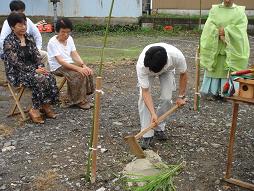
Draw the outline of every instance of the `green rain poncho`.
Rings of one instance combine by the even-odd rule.
[[[200,59],[200,63],[206,70],[206,77],[215,78],[226,78],[229,70],[234,71],[241,70],[246,68],[248,64],[249,52],[250,51],[248,38],[247,31],[247,26],[248,22],[247,18],[245,14],[245,7],[235,5],[234,3],[232,7],[226,7],[222,4],[217,5],[213,5],[209,13],[209,16],[205,24],[201,37]],[[219,34],[218,30],[223,26],[225,33],[225,43],[219,39]]]

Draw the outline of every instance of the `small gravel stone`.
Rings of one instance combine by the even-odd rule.
[[[52,155],[53,159],[57,158],[57,155],[53,155],[53,157]]]
[[[105,191],[107,189],[103,187],[100,188],[95,191]]]
[[[3,146],[4,147],[8,147],[12,145],[11,141],[7,141],[9,142],[5,142]]]
[[[0,186],[0,190],[6,190],[6,188],[7,188],[5,184],[4,184]]]
[[[14,146],[10,146],[2,148],[2,152],[14,150],[16,147]]]
[[[221,145],[216,143],[211,143],[211,146],[215,147],[213,148],[217,148],[221,147]]]

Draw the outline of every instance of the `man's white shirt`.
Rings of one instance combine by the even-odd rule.
[[[47,51],[48,53],[50,70],[53,71],[54,71],[60,67],[62,66],[58,63],[58,62],[55,57],[57,56],[61,56],[65,62],[70,63],[74,63],[74,62],[71,57],[71,53],[72,51],[76,51],[76,48],[72,37],[70,36],[68,37],[66,45],[64,45],[58,41],[57,36],[56,34],[55,36],[50,39],[47,47]]]

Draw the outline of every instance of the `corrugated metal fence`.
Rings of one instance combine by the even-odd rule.
[[[60,0],[60,3],[58,3],[58,16],[75,17],[104,17],[108,16],[111,3],[111,0]],[[142,0],[115,0],[115,2],[112,17],[138,17],[142,15]],[[53,4],[48,0],[22,0],[26,5],[26,9],[25,13],[29,16],[53,16]],[[10,12],[9,8],[9,4],[11,0],[0,0],[1,5],[0,8],[0,15],[8,15]]]

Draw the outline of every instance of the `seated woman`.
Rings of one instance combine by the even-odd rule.
[[[56,35],[50,39],[47,48],[49,59],[50,70],[56,75],[66,77],[67,81],[67,92],[69,103],[67,106],[75,105],[82,109],[88,109],[92,107],[92,104],[87,101],[87,95],[92,94],[94,90],[93,81],[93,72],[84,62],[80,57],[76,49],[73,39],[70,34],[73,29],[72,23],[69,19],[65,18],[59,18],[56,23],[56,29],[57,35]]]
[[[42,63],[41,64],[40,54],[37,48],[33,37],[26,33],[27,27],[26,21],[26,17],[23,13],[13,12],[8,16],[7,20],[12,30],[11,34],[6,37],[4,41],[3,52],[3,56],[4,58],[6,75],[8,80],[13,86],[17,86],[24,85],[32,90],[32,107],[29,111],[29,114],[34,123],[44,123],[44,121],[39,110],[43,111],[48,118],[55,118],[56,114],[53,112],[51,104],[55,103],[58,99],[58,90],[54,76],[47,71]]]

